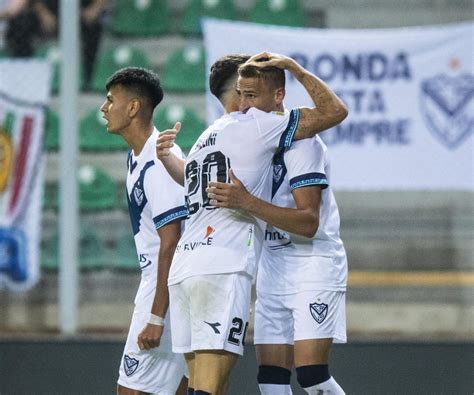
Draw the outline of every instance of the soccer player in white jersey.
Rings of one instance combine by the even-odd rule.
[[[271,66],[289,70],[305,88],[316,105],[311,108],[295,109],[289,112],[271,113],[252,108],[245,113],[235,112],[227,113],[204,131],[191,150],[186,160],[183,173],[183,163],[174,155],[158,154],[176,181],[185,181],[187,202],[190,215],[174,256],[169,278],[170,302],[172,316],[173,350],[184,353],[190,370],[190,387],[194,388],[194,394],[222,394],[230,371],[238,356],[242,354],[249,309],[251,284],[264,237],[264,222],[231,209],[216,209],[210,205],[206,190],[212,180],[228,182],[230,168],[243,179],[248,189],[258,196],[269,200],[271,193],[271,160],[277,150],[291,145],[292,140],[312,137],[317,133],[337,124],[345,118],[347,111],[343,103],[322,81],[299,65],[291,58],[263,53],[248,60],[252,64],[261,59],[270,59],[260,63],[259,67]],[[225,58],[216,62],[211,69],[210,82],[212,92],[218,96],[227,112],[236,110],[239,100],[236,88],[236,74],[225,72]],[[158,151],[163,150],[165,140],[161,140]],[[174,137],[175,131],[169,134],[171,143]],[[272,77],[264,83],[273,84]]]
[[[237,177],[231,172],[231,183],[209,183],[208,192],[211,205],[223,208],[240,209],[267,222],[264,247],[258,268],[254,339],[259,365],[258,381],[262,395],[291,395],[290,380],[292,367],[296,366],[297,380],[307,393],[317,395],[340,395],[345,393],[329,373],[329,355],[332,342],[346,342],[345,296],[347,276],[347,260],[343,244],[339,236],[339,214],[336,202],[329,183],[329,163],[326,147],[319,136],[294,142],[290,148],[275,155],[273,166],[272,204],[251,195]],[[239,81],[242,92],[241,110],[245,111],[251,107],[284,111],[283,103],[275,100],[274,91],[257,82],[263,72],[245,66],[239,73],[246,77]]]
[[[149,70],[129,67],[118,71],[111,76],[106,83],[107,97],[101,109],[107,122],[108,133],[119,135],[127,142],[131,149],[128,156],[126,184],[128,205],[141,276],[141,281],[136,295],[133,315],[119,371],[117,393],[123,395],[154,393],[162,395],[175,395],[179,385],[183,381],[178,393],[184,394],[186,390],[185,373],[186,365],[182,355],[174,354],[171,349],[171,338],[168,309],[169,299],[167,283],[172,257],[181,233],[181,222],[187,215],[182,187],[174,182],[156,156],[155,144],[159,133],[152,123],[153,109],[162,101],[163,93],[158,76]],[[176,145],[172,148],[175,155],[182,156],[180,148]]]

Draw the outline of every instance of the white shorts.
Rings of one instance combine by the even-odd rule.
[[[254,344],[294,344],[294,341],[312,339],[319,339],[332,338],[335,343],[346,343],[346,335],[345,292],[339,291],[303,291],[293,294],[278,295],[265,293],[257,291],[257,298],[255,309]]]
[[[244,273],[231,273],[227,274],[206,275],[189,277],[180,283],[169,286],[173,351],[177,353],[187,353],[200,350],[225,350],[236,354],[243,355],[243,349],[248,322],[252,280],[250,276]]]
[[[175,354],[171,351],[171,342],[169,313],[165,320],[165,326],[159,347],[148,350],[140,350],[137,343],[138,336],[145,326],[149,318],[149,313],[139,312],[134,311],[126,343],[119,370],[119,375],[118,384],[124,387],[148,393],[153,393],[161,395],[174,395],[182,378],[186,371],[186,364],[183,355]]]

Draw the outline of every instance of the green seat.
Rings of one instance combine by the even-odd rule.
[[[113,268],[121,270],[131,270],[135,271],[139,270],[139,265],[137,255],[136,248],[132,231],[130,226],[129,228],[124,228],[118,236],[114,255],[112,259],[113,264]]]
[[[79,184],[79,206],[82,211],[97,211],[113,209],[117,206],[117,190],[115,182],[106,172],[99,168],[88,165],[84,165],[79,168],[78,176]],[[46,183],[43,195],[43,208],[55,210],[59,209],[59,187],[57,183]]]
[[[300,0],[258,0],[250,11],[249,16],[249,20],[252,22],[267,24],[301,27],[305,26],[305,17],[303,8]]]
[[[79,187],[80,195],[79,200],[81,210],[92,211],[114,209],[116,204],[116,186],[114,181],[106,172],[99,168],[89,165],[84,165],[79,168],[78,176],[79,180]]]
[[[169,24],[170,18],[166,0],[116,0],[116,2],[110,26],[113,33],[120,35],[135,36],[153,36],[168,33],[169,29]]]
[[[53,71],[51,84],[52,92],[56,94],[59,92],[60,84],[60,65],[61,55],[59,47],[55,44],[47,44],[38,48],[34,55],[38,58],[47,59],[52,65]],[[84,81],[83,74],[80,66],[80,79],[79,84],[82,89]]]
[[[59,148],[59,138],[60,140],[59,131],[59,119],[57,113],[52,110],[48,108],[45,113],[45,146],[48,151],[57,151]]]
[[[105,241],[100,237],[100,233],[98,232],[92,227],[81,226],[80,234],[79,247],[80,252],[79,263],[81,269],[101,269],[105,268],[110,259],[107,251],[105,247]],[[59,266],[59,236],[57,232],[50,237],[42,241],[42,247],[41,268],[48,270],[58,270]]]
[[[155,111],[154,119],[154,123],[160,131],[173,127],[176,122],[181,121],[182,125],[181,129],[177,136],[176,143],[185,151],[189,151],[197,139],[204,130],[205,128],[205,124],[192,109],[186,107],[178,104],[171,105],[160,107]]]
[[[204,16],[222,19],[227,19],[234,20],[237,13],[234,4],[232,0],[190,0],[182,17],[179,28],[181,33],[190,34],[199,34],[202,32],[201,28],[200,19]]]
[[[104,92],[107,79],[117,70],[128,66],[141,67],[151,69],[151,64],[147,56],[141,49],[127,45],[123,45],[116,48],[113,48],[100,53],[95,63],[92,79],[92,90],[100,92]]]
[[[109,151],[126,150],[128,146],[121,136],[108,133],[105,120],[103,117],[103,113],[98,109],[89,111],[80,122],[80,148],[84,151]]]
[[[168,90],[184,92],[204,92],[206,83],[205,70],[205,56],[203,46],[198,44],[192,44],[178,49],[172,53],[165,63],[162,80],[163,89]]]

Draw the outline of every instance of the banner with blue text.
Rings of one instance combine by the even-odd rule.
[[[474,150],[474,86],[473,53],[474,23],[466,23],[449,25],[390,29],[355,30],[309,29],[280,27],[210,19],[204,19],[203,27],[208,69],[217,58],[230,53],[255,54],[266,50],[292,57],[307,69],[325,81],[348,106],[350,114],[343,123],[321,134],[328,147],[331,159],[332,183],[338,189],[357,190],[474,190],[473,154]],[[287,108],[312,105],[310,98],[296,79],[287,73],[285,104]],[[209,123],[223,113],[220,103],[207,91],[207,112]]]
[[[43,160],[42,153],[44,122],[44,108],[49,99],[49,88],[51,72],[49,64],[43,61],[11,60],[0,60],[0,67],[0,270],[0,288],[5,286],[13,290],[25,290],[30,288],[38,281],[40,257],[40,229],[43,177]]]

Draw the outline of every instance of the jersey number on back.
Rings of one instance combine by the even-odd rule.
[[[195,159],[187,164],[185,170],[186,184],[187,186],[186,201],[190,215],[195,214],[202,206],[208,209],[212,209],[216,208],[209,205],[209,199],[207,195],[206,189],[210,181],[229,182],[228,171],[230,167],[230,160],[221,151],[217,151],[208,154],[200,165]]]

